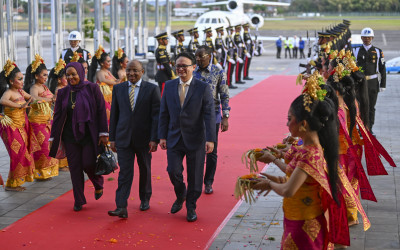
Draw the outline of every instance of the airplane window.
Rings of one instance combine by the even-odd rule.
[[[210,19],[208,17],[205,22],[206,23],[210,23]]]
[[[217,23],[217,19],[215,18],[213,18],[212,21],[212,23]]]
[[[200,23],[203,23],[204,22],[204,18],[201,18],[200,21]]]

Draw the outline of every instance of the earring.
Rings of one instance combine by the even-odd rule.
[[[299,131],[302,132],[306,132],[306,128],[304,126],[300,126]]]

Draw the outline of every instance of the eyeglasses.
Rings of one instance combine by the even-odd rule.
[[[209,55],[207,54],[205,54],[201,56],[195,56],[196,61],[197,60],[200,60],[205,58]]]
[[[181,68],[187,68],[191,66],[193,66],[193,64],[189,65],[181,64],[180,64],[176,65],[177,70],[179,68],[183,69]]]

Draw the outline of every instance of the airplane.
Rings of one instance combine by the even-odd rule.
[[[223,26],[225,27],[248,23],[253,27],[257,29],[263,26],[264,22],[264,18],[258,14],[253,14],[250,16],[244,13],[244,4],[268,5],[269,6],[289,6],[289,3],[275,2],[268,1],[248,0],[230,0],[226,1],[217,2],[209,3],[203,3],[202,6],[208,6],[225,5],[229,11],[210,11],[203,14],[198,18],[194,26],[198,28],[200,37],[199,36],[199,41],[203,41],[204,37],[203,31],[207,28],[211,27],[213,31],[213,37],[216,37],[215,27],[216,28]]]

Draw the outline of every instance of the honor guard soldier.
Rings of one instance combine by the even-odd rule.
[[[374,124],[375,112],[375,107],[377,100],[378,92],[385,90],[386,86],[386,70],[384,56],[382,50],[378,48],[373,46],[371,43],[374,37],[374,32],[371,28],[367,27],[361,31],[361,38],[364,44],[360,47],[353,49],[353,53],[357,61],[357,65],[363,69],[368,85],[369,109],[369,127],[372,134],[372,128]]]
[[[237,58],[238,60],[237,53],[237,48],[234,42],[233,41],[232,35],[234,31],[234,27],[230,26],[226,28],[227,32],[227,34],[225,44],[227,45],[229,58],[227,62],[227,83],[229,88],[231,89],[235,89],[238,87],[234,85],[234,84],[232,80],[234,69],[235,71],[235,66],[237,63]]]
[[[194,54],[197,49],[200,45],[200,43],[198,41],[199,36],[197,27],[189,30],[188,31],[191,37],[191,39],[189,43],[188,50],[190,52]]]
[[[184,30],[180,30],[178,31],[172,33],[172,34],[175,38],[177,42],[174,51],[174,57],[175,59],[177,55],[185,51],[184,45],[183,44],[184,39],[185,41],[184,33],[183,35]]]
[[[80,47],[79,44],[82,38],[81,39],[81,34],[77,31],[73,31],[69,33],[68,38],[71,48],[65,49],[62,52],[60,58],[64,60],[67,65],[70,62],[74,52],[76,52],[82,55],[82,56],[85,61],[90,62],[91,58],[91,56],[90,52]]]
[[[237,56],[242,59],[240,63],[236,65],[235,78],[236,81],[234,82],[237,84],[243,84],[246,82],[242,81],[241,80],[241,76],[243,67],[243,63],[244,57],[247,52],[245,48],[245,45],[243,40],[240,34],[242,26],[239,24],[240,25],[236,25],[235,28],[234,43],[237,48]]]
[[[228,50],[222,38],[223,38],[224,34],[224,27],[223,26],[216,28],[217,36],[217,37],[215,40],[215,48],[217,52],[217,59],[222,68],[225,68],[227,60],[228,60],[228,56],[227,52]]]
[[[160,89],[161,94],[162,93],[166,81],[176,78],[175,74],[172,69],[172,66],[170,58],[168,53],[166,49],[166,47],[168,44],[168,37],[167,32],[166,32],[156,35],[155,37],[159,45],[158,46],[155,52],[155,54],[157,65],[157,72],[155,76],[155,81],[158,82],[159,87]]]
[[[203,30],[206,36],[204,43],[204,45],[208,46],[212,51],[211,61],[210,62],[215,65],[219,64],[218,63],[216,56],[216,53],[212,38],[212,31],[211,27],[210,27]]]
[[[253,57],[255,52],[254,50],[255,46],[254,41],[253,41],[249,32],[249,23],[247,23],[243,25],[243,26],[244,31],[243,38],[247,51],[247,52],[245,55],[244,65],[243,72],[243,79],[246,80],[253,80],[253,78],[250,78],[249,75],[249,69],[251,61],[252,55]]]

